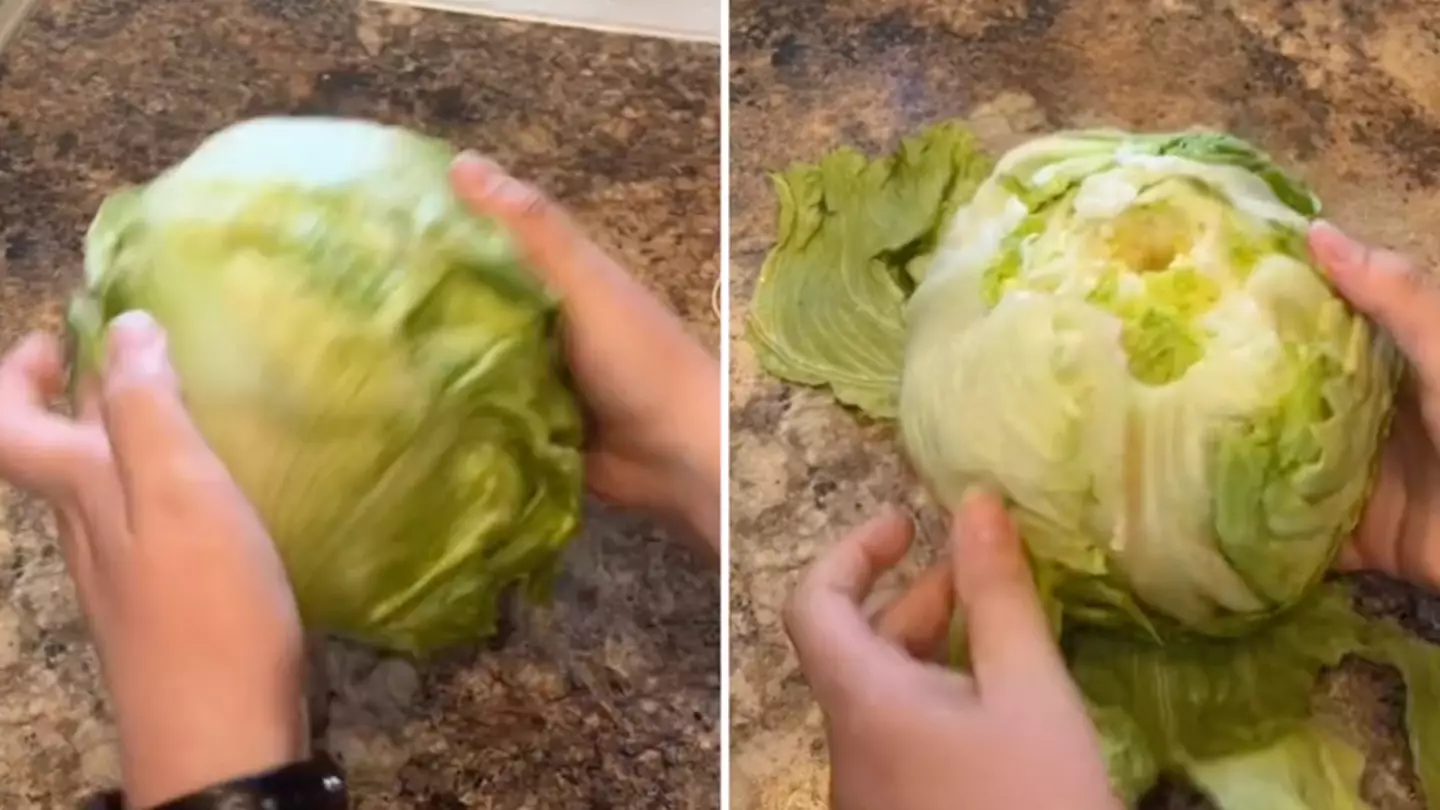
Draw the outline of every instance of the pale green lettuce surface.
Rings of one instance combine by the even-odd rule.
[[[121,191],[106,199],[86,238],[86,287],[71,309],[82,371],[94,369],[109,318],[132,308],[146,309],[165,326],[187,403],[205,437],[255,505],[278,545],[307,625],[383,647],[418,654],[492,633],[501,593],[516,585],[542,596],[564,546],[577,527],[582,491],[581,418],[557,349],[557,306],[496,223],[472,217],[448,188],[447,171],[453,152],[446,144],[397,128],[336,119],[258,119],[212,135],[190,158],[143,187]]]
[[[1340,735],[1318,724],[1295,731],[1270,747],[1195,764],[1188,772],[1192,780],[1221,810],[1370,810],[1370,805],[1360,796],[1360,783],[1364,768],[1364,756]]]
[[[1030,548],[1042,563],[1057,568],[1066,609],[1088,621],[1138,627],[1153,635],[1172,625],[1220,636],[1234,635],[1301,600],[1322,576],[1361,511],[1390,415],[1397,364],[1392,345],[1339,298],[1309,261],[1304,232],[1319,203],[1277,169],[1250,171],[1267,159],[1234,139],[1218,135],[1150,135],[1095,131],[1039,137],[1010,151],[944,228],[926,275],[908,301],[899,419],[909,457],[941,502],[952,507],[976,484],[997,488],[1008,497]]]

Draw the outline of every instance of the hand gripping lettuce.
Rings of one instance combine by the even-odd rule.
[[[500,593],[517,584],[540,596],[577,521],[582,493],[581,419],[557,351],[556,303],[517,256],[516,248],[497,224],[469,214],[448,187],[449,146],[404,130],[359,121],[276,118],[240,123],[209,138],[187,159],[145,186],[121,191],[105,200],[86,238],[85,289],[70,309],[81,372],[96,367],[109,320],[126,309],[145,309],[165,326],[187,404],[205,437],[256,506],[280,549],[307,625],[395,650],[419,653],[493,632]]]
[[[1363,509],[1390,420],[1401,361],[1390,342],[1335,294],[1309,257],[1305,232],[1321,206],[1310,191],[1246,142],[1216,133],[1065,132],[1035,139],[991,162],[956,125],[945,124],[905,141],[894,156],[871,162],[848,150],[779,175],[780,239],[762,268],[747,333],[765,370],[791,382],[829,386],[839,400],[878,418],[896,418],[911,462],[940,504],[955,508],[969,486],[986,485],[1006,495],[1036,570],[1037,584],[1101,734],[1116,791],[1133,804],[1165,773],[1184,775],[1225,810],[1365,807],[1357,790],[1363,759],[1342,733],[1312,716],[1309,697],[1321,672],[1356,653],[1395,666],[1408,680],[1412,753],[1431,807],[1440,810],[1440,650],[1354,612],[1348,591],[1323,579]],[[963,627],[957,626],[956,665],[963,666]]]

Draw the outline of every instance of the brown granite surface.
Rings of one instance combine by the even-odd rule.
[[[816,713],[779,626],[779,608],[801,568],[839,532],[873,513],[880,503],[918,500],[890,428],[858,421],[819,392],[788,387],[762,376],[740,334],[756,274],[773,237],[774,204],[764,173],[848,143],[876,152],[930,121],[966,115],[991,147],[1004,148],[1031,131],[1103,123],[1150,130],[1201,124],[1224,128],[1259,142],[1314,183],[1334,219],[1364,236],[1440,263],[1440,6],[1427,0],[1004,0],[733,0],[731,5],[733,366],[732,409],[732,650],[733,806],[739,810],[807,810],[824,807],[825,757]],[[1334,676],[1318,700],[1326,712],[1344,715],[1372,740],[1365,788],[1378,810],[1419,809],[1401,735],[1397,680],[1375,667],[1353,666]],[[1368,605],[1409,619],[1412,626],[1440,642],[1440,603],[1383,583],[1365,583]],[[1153,799],[1152,807],[1202,807],[1198,800],[1173,789]]]
[[[339,113],[410,125],[480,149],[545,186],[677,308],[704,339],[718,346],[720,328],[710,305],[719,247],[719,54],[714,48],[325,0],[44,0],[0,58],[0,336],[5,344],[26,329],[51,324],[80,267],[80,237],[103,194],[118,184],[144,180],[191,149],[204,135],[238,118],[264,113]],[[333,644],[323,651],[329,684],[317,732],[344,757],[363,808],[712,808],[718,806],[719,633],[715,576],[653,529],[614,515],[596,514],[575,551],[553,612],[525,611],[504,649],[462,651],[420,666]],[[0,490],[0,808],[61,808],[116,777],[116,760],[93,658],[43,512],[31,501]]]

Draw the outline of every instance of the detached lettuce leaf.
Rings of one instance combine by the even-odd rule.
[[[1364,755],[1334,733],[1317,725],[1311,725],[1266,748],[1196,764],[1189,768],[1190,779],[1222,810],[1369,810],[1370,806],[1360,795],[1359,789],[1364,767]]]
[[[874,161],[852,149],[837,150],[817,164],[796,166],[772,177],[780,207],[777,244],[763,265],[746,332],[764,369],[778,378],[806,385],[830,387],[838,400],[880,418],[894,418],[903,355],[904,305],[941,226],[971,195],[993,166],[967,131],[953,124],[941,124],[903,142],[894,154]]]
[[[1440,647],[1415,637],[1403,628],[1386,621],[1373,626],[1373,640],[1365,655],[1377,662],[1391,665],[1400,672],[1407,688],[1407,707],[1406,718],[1412,759],[1430,810],[1440,810]]]
[[[1163,773],[1184,775],[1213,798],[1221,810],[1349,810],[1368,808],[1357,793],[1364,756],[1314,719],[1310,700],[1320,674],[1352,654],[1396,667],[1405,679],[1411,753],[1429,809],[1440,810],[1440,648],[1389,622],[1370,620],[1355,612],[1348,588],[1330,583],[1302,605],[1252,636],[1229,640],[1202,637],[1162,643],[1144,637],[1070,625],[1063,641],[1074,678],[1083,690],[1105,744],[1105,754],[1116,789],[1131,803]],[[1135,765],[1154,759],[1155,766],[1142,786],[1147,771]]]
[[[1156,783],[1160,775],[1160,765],[1136,722],[1127,713],[1115,707],[1101,708],[1087,702],[1087,709],[1099,735],[1102,753],[1113,790],[1128,806],[1134,806]]]
[[[1307,725],[1311,716],[1311,694],[1321,672],[1364,646],[1365,620],[1353,611],[1348,592],[1339,586],[1327,587],[1301,607],[1251,636],[1232,640],[1201,637],[1163,643],[1120,632],[1072,626],[1065,639],[1073,675],[1088,698],[1101,708],[1120,708],[1135,720],[1144,738],[1166,769],[1181,770],[1190,762],[1226,756],[1267,746]]]

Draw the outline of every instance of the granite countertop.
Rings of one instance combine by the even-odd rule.
[[[884,502],[916,502],[918,497],[891,430],[843,412],[825,393],[784,386],[762,375],[741,335],[756,274],[774,235],[774,203],[765,174],[847,143],[876,154],[930,121],[967,116],[991,148],[1005,148],[1033,131],[1101,123],[1156,130],[1208,123],[1254,140],[1303,173],[1327,202],[1328,215],[1365,238],[1396,247],[1436,266],[1440,259],[1440,43],[1440,6],[1420,0],[1313,0],[853,0],[734,0],[731,5],[731,65],[732,363],[732,787],[736,810],[808,810],[825,807],[825,755],[818,717],[779,624],[780,607],[802,568],[839,532],[864,520]],[[1378,810],[1420,809],[1400,727],[1399,679],[1376,667],[1347,666],[1321,689],[1321,707],[1373,732],[1365,788]],[[1396,586],[1370,582],[1361,586],[1365,602],[1440,641],[1440,604]],[[1153,807],[1201,807],[1196,798],[1174,790],[1156,798]]]
[[[720,330],[711,306],[719,248],[719,54],[715,48],[332,0],[44,0],[0,58],[0,337],[7,344],[25,330],[53,325],[80,268],[80,237],[104,194],[120,184],[143,181],[187,153],[206,134],[240,118],[267,113],[351,114],[416,127],[484,151],[546,188],[676,308],[705,340],[718,346]],[[336,644],[318,650],[329,685],[317,704],[317,734],[344,758],[364,808],[712,808],[718,806],[719,639],[717,578],[651,527],[619,516],[595,513],[566,570],[553,611],[522,611],[509,638],[496,648],[463,650],[421,665]],[[0,490],[0,807],[60,808],[117,778],[117,761],[92,654],[43,509],[31,500]]]

